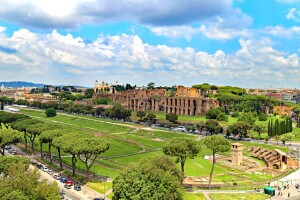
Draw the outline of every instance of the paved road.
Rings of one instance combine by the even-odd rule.
[[[89,199],[87,198],[78,192],[73,190],[72,188],[68,190],[69,189],[65,189],[63,184],[53,178],[52,176],[45,172],[41,170],[39,170],[41,174],[41,175],[40,179],[43,180],[45,179],[49,181],[46,181],[50,183],[55,181],[60,189],[65,191],[65,197],[64,199],[68,200],[68,199],[72,200]],[[32,168],[35,166],[31,165]]]

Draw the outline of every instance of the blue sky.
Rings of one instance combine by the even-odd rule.
[[[95,80],[110,82],[130,83],[143,86],[152,81],[159,85],[191,85],[204,82],[220,85],[234,85],[244,87],[257,87],[261,88],[276,87],[299,88],[300,79],[297,77],[300,72],[299,56],[300,42],[300,0],[167,0],[163,1],[153,0],[50,0],[41,1],[37,0],[1,0],[0,9],[0,81],[22,80],[50,84],[73,84],[87,86],[92,86]]]

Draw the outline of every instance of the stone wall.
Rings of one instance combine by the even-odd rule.
[[[165,89],[156,89],[150,90],[144,89],[128,90],[121,93],[116,94],[98,93],[93,95],[93,98],[109,98],[114,102],[119,101],[123,106],[135,111],[149,111],[171,113],[175,113],[178,115],[189,115],[194,116],[205,115],[210,108],[214,108],[219,107],[219,102],[216,100],[201,96],[197,89],[193,88],[186,88],[180,85],[173,97],[168,97]]]

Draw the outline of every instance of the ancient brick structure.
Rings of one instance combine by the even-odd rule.
[[[233,143],[232,146],[232,164],[235,165],[239,165],[237,166],[241,165],[241,164],[243,160],[242,152],[243,150],[243,144],[237,143]]]
[[[112,99],[112,101],[117,101],[128,108],[134,111],[152,111],[156,112],[161,111],[167,113],[175,113],[178,115],[192,115],[190,116],[199,115],[205,115],[210,108],[214,108],[219,106],[218,101],[202,96],[201,93],[194,88],[187,88],[182,86],[178,86],[176,93],[174,95],[170,96],[167,95],[167,91],[164,89],[156,89],[150,90],[144,89],[128,90],[120,93],[112,94],[104,93],[100,93],[94,94],[93,98],[103,98],[103,97]]]
[[[268,168],[273,169],[271,168],[275,167],[280,170],[284,171],[290,166],[291,160],[290,156],[278,149],[270,150],[259,147],[250,146],[248,151],[252,152],[251,153],[251,156],[259,159],[265,162]]]

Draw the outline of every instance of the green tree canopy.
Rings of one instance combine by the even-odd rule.
[[[110,145],[102,139],[94,137],[89,137],[91,138],[79,138],[74,145],[75,145],[77,150],[75,150],[77,153],[79,159],[85,164],[87,172],[86,175],[87,180],[89,180],[89,176],[90,170],[95,161],[100,154],[103,153],[108,150]]]
[[[253,114],[249,112],[245,112],[247,113],[244,113],[239,116],[237,121],[240,122],[238,121],[243,121],[249,123],[250,125],[254,125],[254,124],[256,120],[255,116],[253,116]]]
[[[11,125],[12,129],[17,130],[24,133],[23,138],[24,136],[25,146],[26,150],[27,148],[27,143],[28,145],[27,138],[28,137],[30,137],[30,134],[27,134],[27,127],[34,124],[42,123],[44,122],[39,120],[33,119],[20,119],[16,121],[14,121]]]
[[[37,169],[34,170],[28,169],[28,163],[16,162],[18,163],[12,163],[8,168],[7,172],[7,176],[0,178],[0,193],[1,199],[6,199],[29,200],[59,200],[60,198],[59,193],[59,189],[56,182],[48,183],[46,179],[39,181],[40,175]]]
[[[137,111],[136,117],[137,116],[138,118],[139,116],[142,121],[142,118],[146,116],[146,112],[144,111]]]
[[[174,113],[168,113],[166,116],[166,120],[170,121],[171,122],[176,123],[178,119],[178,115],[177,115]]]
[[[198,154],[201,149],[201,148],[197,142],[193,139],[187,138],[177,138],[171,140],[166,144],[163,147],[163,151],[165,155],[174,156],[177,158],[176,162],[180,162],[182,171],[184,174],[184,168],[185,162],[188,157],[192,159]]]
[[[0,125],[1,123],[8,129],[11,123],[20,119],[28,119],[29,117],[25,115],[13,113],[6,112],[4,111],[0,111]]]
[[[2,149],[1,154],[4,155],[5,146],[10,144],[14,144],[20,142],[22,139],[22,134],[18,131],[10,129],[0,129],[0,148]]]
[[[56,110],[53,108],[47,108],[45,112],[46,116],[48,117],[52,117],[56,116]]]
[[[222,128],[221,127],[217,120],[211,119],[212,120],[207,120],[205,123],[205,127],[210,134],[213,135],[211,134],[216,134],[220,133]]]
[[[111,200],[144,200],[148,199],[171,200],[182,200],[183,190],[181,186],[182,175],[175,165],[172,160],[167,157],[157,157],[150,160],[141,160],[139,163],[131,165],[117,176],[113,181],[113,187],[114,195]]]
[[[234,135],[234,136],[238,135],[242,138],[247,136],[248,133],[249,132],[247,131],[252,129],[252,126],[247,122],[243,121],[239,121],[232,124],[233,125],[228,126],[227,133],[227,135]]]

